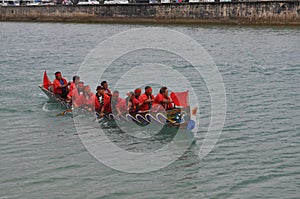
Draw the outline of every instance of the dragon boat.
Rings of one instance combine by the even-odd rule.
[[[136,124],[140,126],[145,126],[151,124],[155,124],[165,126],[167,127],[182,128],[186,129],[190,131],[195,127],[195,122],[197,107],[192,110],[188,103],[188,91],[183,92],[171,93],[170,97],[171,97],[175,105],[175,108],[170,110],[164,111],[154,111],[152,110],[145,112],[130,113],[128,112],[118,115],[111,113],[102,118],[98,119],[99,123],[105,122],[110,124],[110,126],[117,126],[116,123],[132,123]],[[71,110],[77,114],[86,113],[86,111],[74,110],[72,107],[72,103],[68,102],[66,99],[62,98],[58,95],[54,94],[49,86],[49,82],[51,83],[45,71],[43,84],[37,86],[48,96],[49,100],[53,102],[57,102],[63,109],[70,110],[67,112],[71,112]],[[94,113],[92,114],[96,116],[98,114]],[[179,106],[183,104],[185,106]]]
[[[72,109],[72,105],[71,103],[66,101],[66,99],[60,97],[60,96],[55,94],[50,90],[44,87],[45,86],[41,84],[37,86],[46,94],[49,99],[49,101],[53,102],[57,102],[61,107],[61,108],[66,109]]]

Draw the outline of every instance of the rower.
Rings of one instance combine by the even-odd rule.
[[[77,83],[75,89],[73,91],[72,95],[72,99],[74,100],[79,96],[83,94],[84,88],[84,82],[81,81]]]
[[[103,86],[98,86],[96,90],[97,91],[95,101],[95,108],[96,112],[98,112],[100,117],[102,117],[106,114],[112,113],[111,112],[111,105],[110,98],[105,92],[105,90]]]
[[[55,73],[55,80],[53,82],[53,93],[58,95],[63,98],[66,99],[68,94],[68,87],[71,83],[72,82],[67,82],[66,79],[62,78],[62,76],[61,71],[60,73],[59,71]]]
[[[173,103],[172,99],[168,96],[168,88],[166,87],[162,87],[157,95],[154,100],[155,105],[156,104],[160,104],[165,110],[168,110],[173,109],[173,104],[171,103]]]
[[[103,81],[102,80],[101,85],[104,89],[104,91],[110,98],[112,95],[110,89],[109,90],[107,81]]]
[[[80,77],[78,76],[73,76],[73,80],[70,85],[69,88],[69,92],[67,96],[67,100],[70,102],[72,99],[73,93],[76,89],[76,85],[80,82]]]
[[[126,100],[119,97],[119,91],[115,90],[112,95],[111,100],[111,104],[112,112],[115,114],[120,115],[125,112],[126,112]]]
[[[129,101],[128,99],[128,109],[130,113],[137,113],[139,110],[140,103],[139,98],[141,94],[141,90],[142,89],[138,88],[133,92],[127,93]]]
[[[88,86],[84,86],[83,92],[84,93],[78,96],[80,97],[77,97],[73,104],[77,109],[78,107],[81,108],[85,109],[89,111],[92,111],[95,106],[95,94],[91,92],[90,87]]]
[[[154,97],[152,93],[152,88],[150,86],[146,86],[145,89],[145,93],[143,94],[139,97],[140,105],[140,111],[143,112],[149,111],[151,109],[153,101],[154,101]]]

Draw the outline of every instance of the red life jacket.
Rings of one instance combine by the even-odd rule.
[[[65,84],[67,84],[67,83],[66,79],[62,78],[61,80],[55,79],[53,82],[53,93],[56,94],[62,94],[63,90],[64,89],[68,89],[66,88],[59,88],[59,86],[61,86]]]
[[[142,111],[150,110],[150,109],[152,105],[152,103],[146,103],[145,101],[149,99],[149,97],[152,99],[154,99],[154,96],[152,94],[149,96],[148,97],[145,93],[143,94],[139,97],[140,104],[141,102],[140,109]]]
[[[133,96],[133,97],[129,99],[129,101],[131,104],[129,108],[129,112],[134,113],[135,113],[139,110],[139,106],[140,102],[137,98]]]
[[[95,99],[95,110],[99,113],[104,106],[104,111],[105,113],[109,113],[113,112],[111,110],[111,105],[110,98],[107,94],[103,93],[105,94],[101,96],[97,93],[96,92]]]
[[[159,104],[166,110],[172,109],[173,108],[173,104],[171,103],[163,103],[163,100],[170,100],[170,97],[166,97],[168,98],[164,97],[161,93],[158,93],[154,100],[155,105],[156,104]]]

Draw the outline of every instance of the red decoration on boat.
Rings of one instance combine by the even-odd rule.
[[[50,85],[52,85],[52,84],[46,73],[46,71],[44,71],[43,83],[43,87],[48,90]]]
[[[188,93],[188,91],[183,91],[185,92],[172,92],[170,95],[171,98],[176,106],[184,107],[184,108],[189,106]]]

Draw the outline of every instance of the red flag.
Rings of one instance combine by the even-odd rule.
[[[172,92],[170,95],[171,98],[176,106],[180,106],[185,107],[189,106],[188,93],[188,91],[183,91],[185,92]]]
[[[43,87],[48,90],[50,85],[52,84],[48,77],[46,73],[46,71],[44,72],[43,83]]]
[[[192,109],[192,115],[196,115],[197,113],[198,107],[196,107]]]

